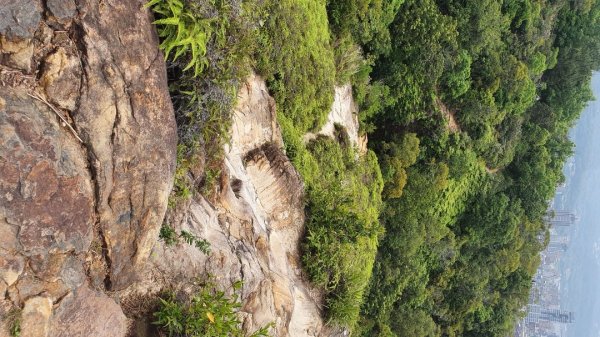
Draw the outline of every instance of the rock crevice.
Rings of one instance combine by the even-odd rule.
[[[7,0],[0,9],[0,220],[0,316],[17,307],[32,318],[23,321],[22,336],[124,336],[128,323],[120,307],[105,291],[123,289],[132,285],[145,268],[148,256],[160,229],[173,179],[176,153],[176,128],[168,91],[164,64],[155,61],[160,53],[151,15],[141,1],[31,0]],[[0,323],[0,337],[6,333],[6,327]]]

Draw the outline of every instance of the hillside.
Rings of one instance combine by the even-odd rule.
[[[482,0],[155,0],[89,1],[27,0],[7,2],[0,7],[0,289],[0,336],[507,336],[523,312],[548,229],[543,220],[548,202],[563,179],[562,166],[574,149],[566,135],[590,97],[590,72],[600,69],[600,1]]]

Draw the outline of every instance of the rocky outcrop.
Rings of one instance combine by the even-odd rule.
[[[283,143],[277,123],[275,104],[260,76],[253,76],[242,86],[232,122],[230,143],[225,146],[225,158],[218,193],[210,202],[201,196],[170,212],[168,222],[179,230],[186,230],[210,242],[212,251],[208,256],[189,244],[170,247],[157,240],[172,185],[176,156],[176,127],[167,88],[165,67],[148,11],[139,0],[6,0],[0,8],[0,317],[15,308],[21,310],[22,336],[126,336],[137,310],[148,312],[142,301],[171,286],[191,292],[198,277],[207,277],[230,293],[235,282],[243,281],[241,292],[243,325],[248,332],[273,322],[273,336],[321,336],[333,334],[321,319],[321,294],[310,286],[302,272],[299,248],[304,228],[303,182],[283,151]],[[350,86],[336,88],[336,99],[328,123],[320,133],[333,135],[334,122],[345,126],[353,143],[360,147],[356,110]],[[7,327],[0,323],[0,336],[5,336]]]
[[[24,90],[5,87],[0,88],[0,170],[0,274],[6,285],[6,295],[14,305],[21,306],[31,297],[44,293],[53,301],[57,301],[70,291],[80,286],[86,279],[83,262],[94,236],[94,193],[84,150],[76,139],[62,128],[51,110],[42,103],[29,97]]]
[[[166,284],[182,284],[200,275],[212,275],[212,281],[227,290],[237,281],[244,281],[241,291],[242,311],[245,331],[253,331],[269,323],[273,323],[272,336],[318,336],[326,334],[320,311],[320,294],[310,286],[302,274],[299,249],[304,227],[303,185],[300,177],[282,150],[282,139],[276,120],[274,99],[269,96],[264,80],[257,76],[251,76],[240,90],[237,107],[233,113],[231,143],[226,146],[224,172],[217,201],[212,204],[200,197],[178,214],[179,218],[173,224],[177,229],[188,231],[210,242],[212,251],[208,257],[192,246],[182,244],[175,247],[167,247],[161,241],[151,253],[154,272],[142,293],[159,283]]]
[[[339,125],[345,128],[351,142],[358,150],[361,155],[367,153],[367,136],[359,134],[358,107],[353,98],[353,92],[352,85],[347,84],[335,88],[334,102],[333,103],[325,124],[318,133],[307,133],[304,137],[304,141],[307,142],[317,137],[317,135],[323,135],[331,137],[335,137],[335,126]]]
[[[78,289],[74,292],[68,294],[61,302],[59,307],[55,311],[51,324],[51,328],[49,336],[61,337],[82,336],[126,336],[128,330],[129,322],[122,312],[121,308],[115,301],[103,294],[92,290],[85,286]]]
[[[69,1],[7,0],[0,7],[0,294],[0,317],[11,307],[23,309],[22,336],[123,336],[128,323],[120,307],[104,291],[122,289],[131,285],[144,268],[162,222],[171,188],[176,156],[176,129],[166,81],[166,73],[149,10],[143,8],[144,1]]]
[[[78,107],[73,116],[73,120],[86,144],[96,184],[96,206],[98,224],[106,247],[109,273],[105,281],[111,289],[122,289],[134,280],[138,266],[143,265],[156,238],[166,209],[166,201],[172,187],[173,174],[175,167],[176,131],[171,103],[166,84],[166,72],[162,55],[157,49],[158,41],[149,12],[141,7],[146,1],[116,1],[79,3],[81,44],[80,54],[84,55],[82,86]]]

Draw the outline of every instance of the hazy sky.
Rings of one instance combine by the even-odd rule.
[[[581,219],[571,230],[571,240],[569,248],[563,259],[562,268],[563,276],[562,283],[563,289],[562,310],[575,311],[575,323],[569,325],[567,329],[567,337],[600,337],[600,101],[592,101],[586,108],[572,133],[572,138],[576,144],[574,160],[575,166],[574,174],[568,180],[568,186],[563,200],[565,208],[576,210]],[[600,73],[595,73],[592,80],[592,88],[596,97],[600,99]],[[569,169],[564,170],[569,174]]]

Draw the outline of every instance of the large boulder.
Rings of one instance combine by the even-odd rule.
[[[139,0],[69,1],[6,0],[0,8],[0,318],[12,308],[23,309],[24,320],[30,328],[30,335],[69,336],[124,336],[127,323],[120,306],[105,292],[123,289],[131,285],[145,268],[149,253],[156,240],[166,209],[175,169],[177,136],[173,110],[168,92],[165,66],[150,12]]]
[[[157,237],[167,205],[168,196],[172,188],[176,159],[177,136],[173,110],[167,86],[166,71],[162,54],[158,49],[158,40],[149,11],[143,7],[144,1],[120,0],[99,2],[78,0],[81,49],[78,54],[83,55],[83,82],[78,104],[72,115],[75,125],[86,145],[96,186],[96,206],[99,227],[106,247],[109,272],[106,276],[106,286],[116,290],[126,287],[136,278],[137,271],[142,267]]]
[[[93,291],[84,285],[63,299],[59,308],[55,311],[49,336],[58,337],[91,336],[127,336],[128,322],[119,305],[103,293]]]

